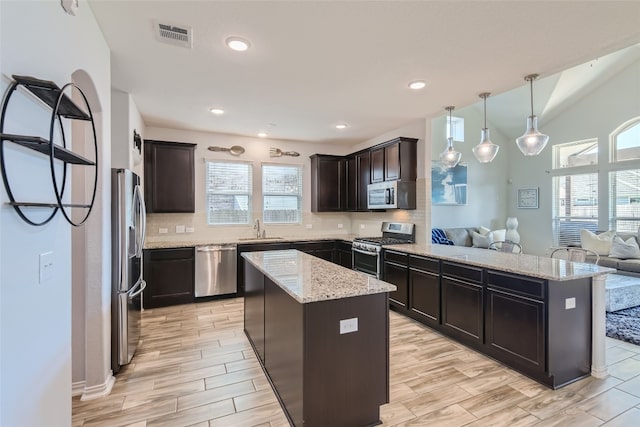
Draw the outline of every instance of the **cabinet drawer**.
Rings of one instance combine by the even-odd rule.
[[[442,264],[442,276],[448,276],[458,278],[475,282],[482,283],[483,279],[483,272],[482,268],[471,267],[466,265],[462,265],[454,263],[443,261]]]
[[[387,261],[395,262],[403,265],[407,265],[408,263],[408,255],[404,253],[387,250],[384,250],[384,260]]]
[[[420,270],[426,271],[428,272],[439,273],[439,261],[434,259],[427,258],[410,255],[409,260],[410,267]]]
[[[493,271],[489,271],[487,274],[487,286],[501,290],[506,292],[518,294],[535,298],[541,300],[545,298],[545,281],[541,279],[537,280],[529,278],[524,278],[520,276],[516,275]]]
[[[144,256],[150,261],[169,260],[186,259],[190,259],[194,258],[194,248],[169,248],[167,249],[150,249],[144,250]]]

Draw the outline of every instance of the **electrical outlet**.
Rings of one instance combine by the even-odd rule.
[[[343,229],[343,224],[338,224],[337,227],[339,229]]]
[[[365,225],[364,224],[360,224],[360,229],[365,229]]]
[[[186,233],[191,233],[195,232],[195,228],[193,227],[186,227]]]
[[[54,263],[53,252],[47,252],[39,255],[39,283],[47,281],[53,278],[54,268]]]
[[[167,234],[168,232],[168,228],[161,228],[163,227],[159,228],[158,233],[161,234]]]
[[[565,301],[565,309],[567,310],[576,308],[576,298],[574,297],[570,298],[566,298]]]
[[[180,234],[185,233],[185,226],[183,225],[176,225],[175,228],[175,233]]]
[[[348,319],[340,320],[340,334],[344,334],[356,332],[358,331],[358,318],[352,318]]]
[[[306,224],[306,229],[312,229],[312,224]]]

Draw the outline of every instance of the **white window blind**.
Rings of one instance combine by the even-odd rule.
[[[580,229],[587,229],[595,233],[598,227],[598,174],[594,173],[580,174],[553,177],[553,231],[555,244],[560,246],[573,245],[580,245]]]
[[[251,223],[252,189],[252,164],[244,162],[230,162],[206,161],[206,196],[208,224],[247,224]]]
[[[296,165],[264,164],[262,168],[263,218],[264,223],[301,223],[302,180],[302,168]]]
[[[610,172],[609,176],[610,214],[610,228],[619,232],[630,233],[636,233],[640,226],[640,169],[625,170]]]
[[[640,159],[640,119],[631,123],[616,134],[613,141],[614,145],[613,150],[613,162],[627,160]]]

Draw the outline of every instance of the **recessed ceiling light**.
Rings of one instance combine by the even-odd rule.
[[[422,80],[418,80],[416,81],[410,82],[408,86],[412,89],[414,90],[418,90],[422,89],[426,87],[426,82]]]
[[[264,132],[260,132],[256,135],[261,138],[266,138],[268,135],[268,133]]]
[[[225,41],[226,45],[231,49],[237,51],[241,51],[239,52],[246,51],[250,46],[250,42],[242,38],[233,36],[234,37],[228,37]]]
[[[343,123],[335,125],[336,129],[344,129],[348,127],[348,125]]]
[[[210,112],[215,115],[220,115],[224,114],[225,111],[224,110],[220,108],[217,108],[213,107],[215,108],[210,108]]]

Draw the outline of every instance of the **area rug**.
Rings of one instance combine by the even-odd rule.
[[[636,345],[640,345],[640,306],[638,306],[606,313],[606,336],[632,343]]]

